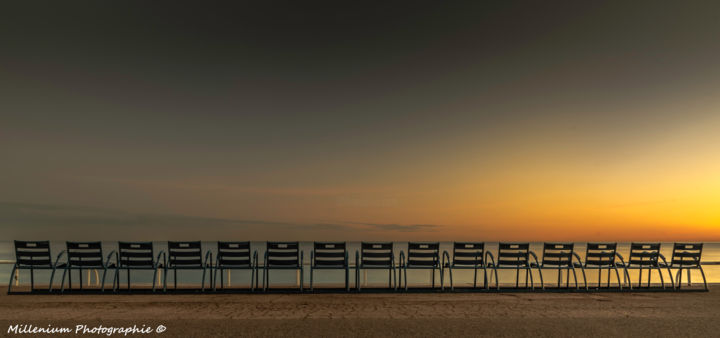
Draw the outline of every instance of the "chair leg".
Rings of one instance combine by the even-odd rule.
[[[641,266],[638,270],[638,287],[641,288],[642,286],[642,284],[643,270]]]
[[[541,285],[541,289],[543,290],[545,289],[544,284],[544,278],[542,273],[542,269],[539,267],[538,266],[537,270],[539,274]],[[568,278],[568,282],[569,280],[569,273],[567,274]],[[532,271],[531,274],[531,281],[532,279]]]
[[[34,290],[34,269],[32,268],[30,268],[31,282],[31,286],[30,291],[33,292]]]
[[[700,265],[698,265],[698,267],[701,273],[703,279],[704,287],[705,291],[709,291],[707,284],[706,279],[704,272],[704,271]]]
[[[13,280],[15,273],[17,269],[17,264],[14,264],[10,275],[10,279],[8,285],[8,294],[10,294]],[[52,288],[52,283],[50,286],[50,291]],[[54,273],[54,270],[53,271]]]
[[[474,271],[473,288],[477,288],[477,274],[478,270],[476,265]],[[450,270],[450,275],[451,287],[453,282],[452,279],[452,270],[450,267],[449,272]]]
[[[166,292],[167,290],[167,279],[168,271],[167,267],[164,267],[163,280],[163,292]]]
[[[574,267],[575,266],[571,267],[573,274],[575,285],[576,290],[579,289],[579,285],[576,271]],[[569,271],[567,271],[568,275],[569,277]],[[569,282],[568,284],[568,289],[569,287]]]
[[[303,292],[304,286],[304,268],[301,264],[300,271],[300,292]]]
[[[432,277],[431,275],[432,280],[431,285],[434,290],[435,286],[435,269],[432,269]]]
[[[156,290],[156,285],[158,269],[157,266],[153,271],[153,277],[152,288],[152,292],[155,292]]]
[[[349,286],[349,265],[346,265],[345,268],[345,286],[346,292],[348,292],[350,291]]]
[[[49,284],[48,292],[51,292],[52,290],[53,281],[56,270],[56,268],[53,268],[51,272],[51,274]]]
[[[405,266],[404,269],[404,283],[405,291],[408,291],[408,287],[407,274],[407,266]]]
[[[660,278],[663,290],[666,288],[665,285],[664,281],[664,277],[663,277],[661,269],[657,266],[656,265],[656,269]]]
[[[615,269],[614,268],[616,274],[617,280],[619,287],[620,290],[622,290],[622,283],[620,279],[620,275],[618,270],[616,266]],[[610,279],[610,275],[608,272],[608,280]],[[609,281],[608,284],[609,286]]]
[[[118,278],[119,274],[117,266],[113,274],[113,281],[112,285],[113,289],[113,292],[116,292],[118,288],[117,286],[119,277]]]
[[[519,269],[516,269],[516,288],[520,287],[519,286]]]
[[[450,286],[451,291],[454,291],[453,271],[452,266],[451,265],[448,269],[449,274]],[[474,287],[476,287],[477,273],[477,268],[475,268],[475,278]]]
[[[203,267],[202,272],[203,270],[202,275],[201,288],[201,292],[204,292],[205,286],[205,282],[206,272],[207,268]]]
[[[130,269],[127,269],[127,287],[129,292],[131,289],[131,285],[130,278],[131,280],[130,273]]]
[[[104,292],[105,286],[105,282],[107,271],[107,270],[105,267],[103,270],[103,275],[101,281],[101,292]]]
[[[65,277],[68,270],[67,266],[65,269],[64,267],[63,274],[61,284],[61,293],[65,292],[64,291]]]
[[[83,271],[81,267],[78,271],[79,271],[79,286],[81,291],[83,288],[83,280],[82,275],[83,275],[82,273]]]
[[[648,270],[648,278],[647,287],[649,288],[651,285],[652,269],[650,268],[646,269]]]
[[[310,272],[310,291],[313,292],[314,290],[313,277],[314,279],[314,270],[312,266],[311,265]]]
[[[174,273],[174,288],[176,291],[177,287],[177,269],[173,269]]]
[[[687,272],[687,274],[688,286],[692,286],[691,275],[691,270],[688,268],[686,272]]]

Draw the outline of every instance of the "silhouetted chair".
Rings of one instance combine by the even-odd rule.
[[[167,284],[168,270],[173,270],[173,275],[174,289],[177,290],[177,270],[202,270],[201,292],[205,290],[205,277],[209,268],[211,270],[209,275],[210,283],[213,284],[212,267],[212,253],[209,249],[205,255],[204,262],[202,255],[202,247],[200,241],[168,241],[167,265],[165,263],[165,272],[163,284],[163,290],[167,292]]]
[[[63,265],[64,269],[61,286],[61,292],[64,292],[65,275],[68,271],[68,286],[72,290],[72,270],[79,270],[80,289],[82,290],[82,275],[83,269],[88,270],[103,270],[101,285],[101,291],[104,291],[104,285],[108,266],[110,263],[110,258],[116,253],[112,250],[108,255],[106,261],[103,261],[102,242],[66,242],[66,246],[67,262]]]
[[[304,280],[303,252],[299,248],[299,242],[267,242],[263,270],[264,274],[263,279],[263,291],[266,291],[269,286],[269,274],[270,270],[299,270],[300,274],[300,291],[303,291]]]
[[[159,269],[165,267],[160,263],[165,261],[165,253],[161,250],[158,255],[156,260],[154,260],[154,247],[152,242],[118,242],[118,250],[116,258],[116,262],[114,266],[109,266],[115,268],[115,273],[113,279],[113,292],[120,288],[120,270],[126,270],[127,280],[127,290],[131,291],[131,270],[140,270],[153,271],[152,291],[154,292],[156,289],[157,274]],[[164,257],[161,262],[160,257]]]
[[[398,280],[395,263],[392,242],[378,243],[362,242],[360,252],[356,252],[356,273],[355,284],[358,291],[361,291],[360,274],[360,270],[388,270],[388,288],[394,288],[397,290]]]
[[[703,243],[674,243],[672,256],[670,265],[666,265],[662,266],[670,269],[677,269],[675,284],[679,290],[681,289],[682,283],[682,270],[685,269],[687,273],[688,286],[691,286],[691,270],[700,270],[704,284],[704,290],[708,291],[707,281],[701,264],[701,260],[703,245]]]
[[[345,270],[345,289],[349,292],[349,270],[348,255],[345,242],[336,242],[332,243],[324,242],[315,242],[313,251],[311,253],[310,280],[310,287],[312,292],[313,289],[314,270],[318,269],[323,270]]]
[[[579,256],[574,251],[574,243],[544,243],[543,248],[543,256],[539,269],[557,269],[558,275],[558,288],[562,288],[562,272],[565,271],[566,275],[566,282],[565,287],[569,289],[570,275],[570,271],[572,270],[576,289],[580,288],[579,287],[577,275],[573,262],[573,258],[575,258],[578,266],[582,269],[582,263]],[[583,269],[583,274],[585,289],[588,290],[587,282],[584,270]]]
[[[520,270],[525,270],[526,274],[525,279],[525,287],[528,288],[528,280],[529,278],[531,288],[534,289],[534,280],[532,274],[532,266],[530,260],[530,256],[534,257],[535,265],[539,273],[541,281],[541,285],[544,285],[542,272],[539,268],[539,263],[536,254],[529,249],[529,243],[499,243],[498,250],[497,263],[493,267],[496,277],[496,289],[500,289],[499,279],[497,269],[509,269],[516,270],[516,288],[519,288],[519,280]]]
[[[651,275],[653,269],[657,270],[662,284],[662,288],[665,289],[665,283],[662,273],[660,259],[664,263],[661,265],[667,267],[667,262],[664,256],[660,253],[661,243],[631,243],[631,246],[627,264],[621,265],[628,270],[638,270],[638,282],[637,287],[642,287],[642,280],[643,270],[648,270],[648,278],[646,287],[651,287]],[[674,289],[674,283],[672,275],[668,267],[667,269],[673,289]],[[631,279],[627,282],[631,290],[633,288]]]
[[[257,284],[258,253],[254,250],[251,261],[251,249],[250,242],[220,242],[217,243],[218,249],[216,260],[214,276],[213,289],[215,292],[217,281],[217,272],[220,271],[220,284],[222,289],[224,289],[223,271],[227,270],[251,270],[250,283],[250,288],[253,292]]]
[[[416,243],[410,242],[408,245],[407,261],[405,261],[402,251],[401,254],[401,264],[403,268],[404,276],[404,286],[406,291],[408,290],[407,271],[409,269],[417,269],[432,270],[432,280],[431,284],[433,289],[435,286],[435,271],[438,270],[440,274],[441,284],[441,289],[443,286],[443,270],[441,265],[439,247],[439,243]]]
[[[583,268],[583,270],[598,270],[598,283],[596,289],[600,288],[602,284],[602,270],[607,270],[607,287],[610,288],[611,270],[615,271],[619,288],[622,290],[623,286],[620,277],[618,267],[623,267],[625,277],[629,280],[629,275],[626,268],[624,269],[625,263],[623,258],[617,251],[617,243],[588,243],[586,251],[585,264],[578,266]],[[620,260],[620,264],[616,262],[616,258]]]
[[[66,251],[62,251],[57,257],[54,264],[52,262],[49,241],[20,241],[14,240],[16,260],[10,275],[10,281],[8,287],[8,292],[10,294],[14,275],[17,270],[30,270],[31,292],[35,290],[34,285],[34,270],[51,270],[49,282],[48,292],[52,291],[52,284],[59,260]]]
[[[447,252],[443,252],[443,267],[448,267],[451,289],[454,290],[453,269],[474,269],[473,288],[477,288],[477,277],[478,269],[482,269],[484,280],[483,287],[489,288],[487,273],[487,266],[488,256],[490,257],[490,261],[494,262],[493,254],[484,251],[485,244],[482,242],[454,242],[453,246],[452,261]]]

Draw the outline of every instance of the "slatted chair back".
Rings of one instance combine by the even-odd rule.
[[[314,266],[331,267],[343,267],[347,266],[346,243],[344,242],[314,242]]]
[[[419,243],[409,242],[408,247],[407,266],[420,266],[433,267],[439,265],[439,243],[436,242],[432,243]]]
[[[170,241],[168,244],[168,267],[175,268],[202,268],[202,262],[201,241],[182,241],[174,242]]]
[[[630,254],[629,253],[628,263],[630,266],[645,267],[654,267],[658,266],[658,261],[660,253],[660,243],[631,243]]]
[[[499,243],[498,251],[497,266],[510,266],[514,267],[523,266],[529,266],[529,243]]]
[[[83,268],[96,267],[103,267],[103,259],[101,242],[67,242],[66,245],[67,249],[68,265],[70,267],[79,267]]]
[[[393,255],[393,243],[373,243],[361,242],[361,263],[363,266],[374,267],[392,267]]]
[[[19,267],[37,267],[48,268],[52,266],[49,241],[18,241],[14,241],[15,246],[16,262]]]
[[[452,264],[462,266],[464,265],[469,266],[479,266],[483,265],[484,247],[484,242],[454,242],[453,245],[453,259]]]
[[[299,242],[267,242],[267,264],[271,267],[299,267]]]
[[[610,267],[615,265],[615,259],[616,255],[617,243],[588,243],[587,245],[585,263],[586,266],[604,267]]]
[[[675,243],[673,247],[673,251],[671,263],[672,267],[679,267],[686,268],[699,267],[700,263],[703,245],[702,243]]]
[[[218,247],[217,258],[219,267],[250,267],[251,263],[250,242],[246,241],[244,242],[218,242]]]
[[[544,243],[543,252],[542,265],[548,267],[568,267],[572,266],[572,259],[574,247],[574,243]]]
[[[154,259],[153,261],[154,254],[152,242],[118,242],[118,251],[119,267],[124,268],[154,268]]]

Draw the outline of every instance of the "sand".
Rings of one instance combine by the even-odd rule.
[[[100,295],[0,295],[0,333],[7,336],[8,325],[31,324],[41,327],[72,327],[79,324],[125,327],[131,325],[154,327],[162,324],[168,329],[161,335],[166,337],[181,336],[195,337],[218,336],[420,336],[424,337],[445,336],[616,336],[707,337],[720,335],[720,286],[713,286],[710,292],[664,293],[660,292],[538,293],[486,293],[331,294],[252,294]]]

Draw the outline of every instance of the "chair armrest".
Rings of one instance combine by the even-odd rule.
[[[105,263],[102,267],[107,268],[110,264],[110,260],[113,255],[115,255],[116,261],[116,266],[119,267],[119,257],[118,253],[114,250],[112,250],[108,255]]]
[[[490,251],[485,251],[485,265],[488,266],[494,267],[496,265],[495,261],[494,256]],[[492,265],[489,265],[488,262],[492,262]],[[488,261],[488,255],[490,259]]]
[[[66,250],[63,250],[57,255],[55,263],[53,266],[55,269],[59,264],[60,259],[65,253],[66,255]]]
[[[205,255],[205,259],[203,265],[203,267],[208,267],[208,257],[210,262],[210,263],[209,267],[213,268],[212,261],[212,251],[210,250],[208,250]]]
[[[584,268],[581,260],[579,255],[574,251],[572,251],[572,257],[574,257],[577,261],[577,262],[581,268]],[[571,265],[573,265],[571,261]]]
[[[399,258],[400,256],[400,263],[399,267],[402,268],[406,267],[406,263],[404,251],[401,250],[400,253]]]
[[[616,257],[618,257],[619,258],[621,262],[623,267],[626,266],[623,256],[620,253],[616,252]],[[617,262],[615,265],[617,266]]]
[[[541,267],[539,261],[539,260],[536,254],[531,250],[529,250],[529,256],[530,254],[533,258],[537,267],[539,268]]]
[[[660,253],[658,255],[660,259],[661,259],[663,263],[664,264],[659,267],[670,267],[667,262],[665,256]]]
[[[161,263],[162,261],[162,266],[165,267],[167,264],[167,259],[166,254],[164,250],[160,250],[160,251],[157,256],[155,263],[155,268],[159,267]],[[161,262],[160,259],[161,255],[163,258],[163,259]]]
[[[449,254],[445,249],[442,254],[442,262],[441,267],[449,267],[451,262],[450,263],[450,258]]]

